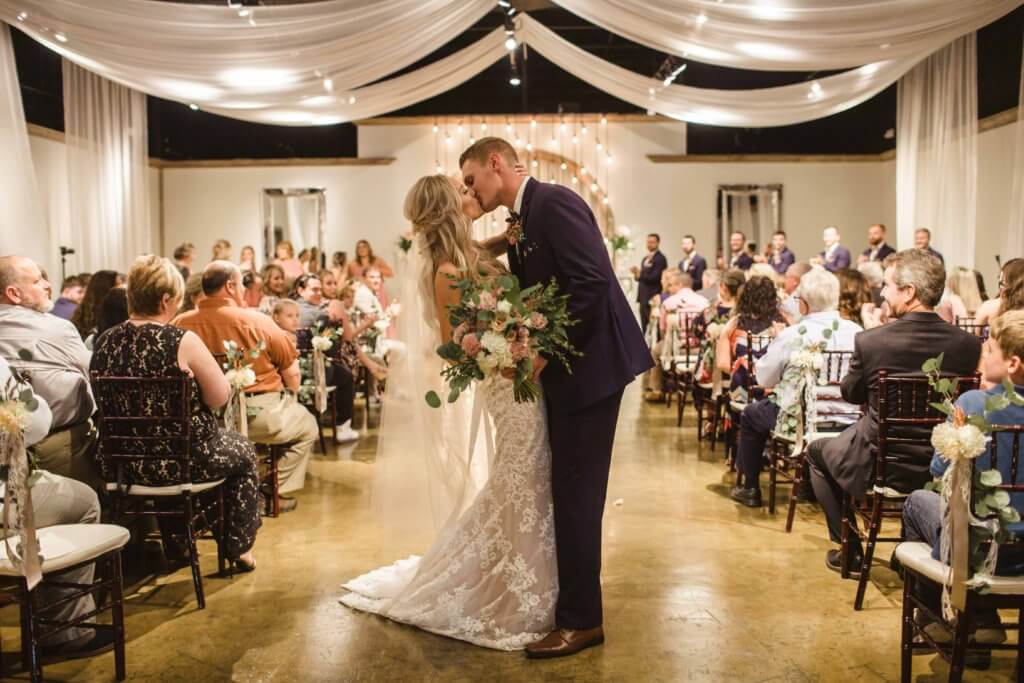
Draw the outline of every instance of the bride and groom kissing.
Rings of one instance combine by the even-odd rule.
[[[388,384],[408,390],[385,392],[377,466],[390,457],[403,458],[405,473],[422,463],[445,492],[446,519],[428,551],[348,581],[341,603],[436,633],[503,651],[525,649],[528,658],[567,656],[604,642],[600,578],[602,525],[616,424],[624,387],[652,365],[641,331],[612,268],[597,222],[587,203],[571,189],[527,177],[511,144],[499,138],[482,138],[460,155],[462,184],[441,175],[422,177],[408,193],[404,208],[416,240],[403,278],[404,302],[415,302],[422,315],[406,313],[400,335],[406,351],[394,361]],[[508,271],[496,258],[503,254],[523,287],[556,281],[577,324],[569,329],[570,342],[580,353],[566,366],[534,358],[544,395],[537,402],[514,402],[511,381],[498,377],[479,383],[473,403],[481,401],[494,427],[487,473],[478,487],[473,482],[476,423],[448,403],[438,412],[424,406],[417,389],[438,384],[441,365],[433,350],[452,337],[446,307],[459,301],[451,278],[494,278]],[[510,210],[509,231],[479,244],[471,239],[472,221],[501,206]],[[453,418],[470,436],[468,450],[452,429]],[[406,440],[388,447],[389,434]]]

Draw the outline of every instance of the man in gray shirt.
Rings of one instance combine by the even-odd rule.
[[[96,408],[89,381],[90,353],[85,347],[76,329],[70,322],[47,313],[53,307],[47,292],[52,288],[33,261],[21,256],[0,256],[0,355],[12,365],[28,375],[34,391],[49,404],[53,417],[49,434],[34,447],[40,468],[87,483],[97,488],[102,482],[93,461],[97,434],[90,419]],[[30,360],[21,359],[22,350],[32,355]]]

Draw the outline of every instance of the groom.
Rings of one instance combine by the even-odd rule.
[[[529,658],[546,658],[570,655],[604,642],[600,582],[602,523],[616,423],[624,387],[653,365],[641,332],[613,270],[599,229],[589,206],[570,189],[519,175],[515,169],[518,154],[504,139],[489,137],[472,144],[459,158],[465,185],[473,191],[486,213],[504,205],[510,211],[517,230],[492,239],[483,245],[496,256],[507,250],[510,267],[524,288],[556,280],[561,292],[569,295],[568,312],[580,323],[569,329],[570,342],[584,355],[573,358],[571,375],[560,362],[549,364],[543,356],[534,360],[545,392],[552,459],[551,474],[560,591],[556,608],[556,630],[525,649]]]

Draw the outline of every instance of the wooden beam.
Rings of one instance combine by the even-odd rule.
[[[162,168],[172,169],[185,168],[228,168],[251,167],[283,167],[306,166],[383,166],[390,165],[395,161],[395,157],[380,157],[350,158],[297,158],[275,159],[228,159],[167,161],[159,159],[150,159],[150,165]]]
[[[876,162],[881,160],[881,154],[865,154],[861,155],[851,154],[808,154],[804,155],[798,154],[699,154],[685,155],[663,154],[646,155],[650,161],[660,164],[677,163],[813,163],[856,162]]]
[[[491,125],[501,125],[505,123],[528,124],[532,119],[540,123],[558,123],[563,121],[569,124],[580,122],[591,124],[599,123],[603,116],[610,123],[657,123],[674,122],[674,119],[658,115],[652,116],[644,114],[611,114],[589,113],[577,114],[568,113],[564,114],[491,114],[382,117],[354,121],[357,126],[389,126],[430,125],[437,123],[476,125],[486,120]]]
[[[65,136],[64,132],[31,123],[26,124],[28,136],[29,135],[63,143],[65,142]]]

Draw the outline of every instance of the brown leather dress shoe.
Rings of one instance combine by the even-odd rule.
[[[554,630],[541,640],[525,647],[526,657],[537,659],[570,656],[578,653],[585,649],[599,645],[604,642],[603,628],[599,627],[583,630],[561,629]]]

